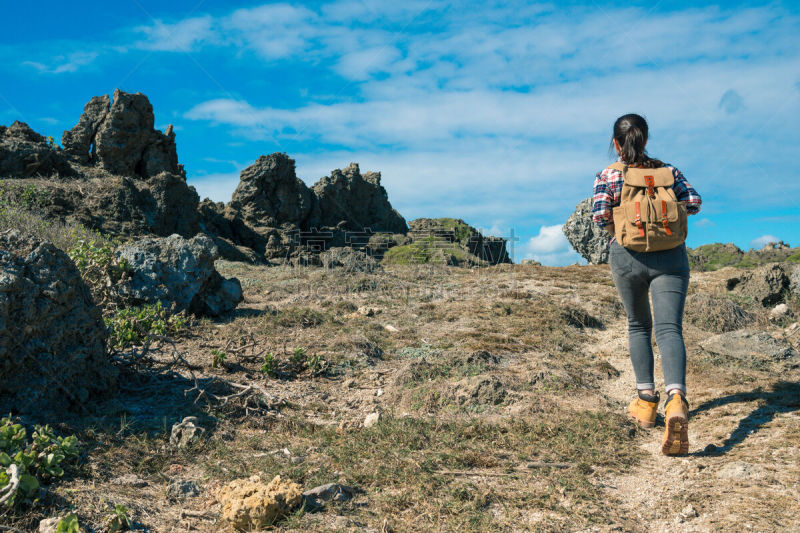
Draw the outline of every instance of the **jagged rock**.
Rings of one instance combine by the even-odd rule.
[[[403,234],[377,233],[370,236],[365,247],[365,252],[378,260],[381,260],[386,251],[395,246],[399,246],[406,245],[412,242],[411,237]]]
[[[379,172],[368,172],[361,174],[358,164],[352,163],[346,168],[333,170],[330,176],[321,178],[311,189],[316,197],[316,208],[310,223],[310,227],[334,227],[342,230],[360,232],[380,232],[405,233],[409,230],[404,219],[389,203],[387,192],[380,183],[381,176]]]
[[[180,449],[186,448],[196,441],[205,433],[205,429],[199,425],[197,417],[191,416],[187,416],[179,423],[174,424],[171,429],[170,438],[170,445]]]
[[[776,305],[782,301],[790,287],[790,279],[781,263],[763,266],[751,271],[747,271],[735,278],[727,279],[727,288],[738,292],[751,298],[758,303],[765,307]]]
[[[276,476],[268,484],[264,484],[259,476],[255,475],[247,479],[239,479],[232,482],[220,490],[217,496],[217,500],[221,505],[221,519],[237,529],[245,531],[258,530],[271,525],[278,519],[288,514],[302,503],[302,490],[300,486],[290,480],[282,480],[280,476]]]
[[[579,203],[562,227],[563,232],[569,242],[578,253],[591,264],[604,264],[608,262],[608,255],[610,236],[608,232],[595,224],[592,219],[592,199],[588,198]]]
[[[105,351],[107,335],[100,311],[92,300],[90,292],[73,263],[65,253],[51,245],[23,236],[19,231],[11,230],[0,234],[0,412],[23,412],[38,415],[79,408],[92,396],[101,395],[115,388],[117,373]]]
[[[776,339],[767,333],[762,331],[740,330],[713,336],[700,342],[701,348],[707,352],[722,357],[728,357],[741,360],[753,360],[761,362],[778,361],[796,357],[797,353],[790,343]]]
[[[240,175],[240,182],[233,194],[228,207],[246,223],[256,228],[261,227],[275,228],[287,225],[291,228],[304,228],[312,208],[313,200],[311,190],[295,175],[295,161],[283,153],[274,153],[267,156],[262,156],[252,165],[243,170]]]
[[[214,269],[214,261],[218,256],[218,251],[212,240],[203,234],[187,240],[177,234],[166,238],[145,238],[120,248],[117,253],[120,258],[126,260],[131,270],[130,275],[115,286],[117,297],[123,305],[135,306],[160,302],[163,306],[176,312],[187,310],[196,314],[219,316],[234,309],[242,299],[241,285],[236,278],[225,279]]]
[[[104,121],[108,113],[111,102],[108,95],[94,96],[84,107],[84,111],[78,122],[71,130],[65,131],[62,135],[62,146],[67,153],[73,156],[76,162],[86,164],[96,159],[96,147],[94,143],[99,127]]]
[[[45,138],[31,129],[26,123],[16,121],[8,127],[0,126],[0,178],[23,178],[41,176],[48,177],[54,175],[58,175],[62,177],[73,176],[74,172],[62,152],[55,147],[50,145]]]
[[[38,533],[57,533],[58,529],[58,524],[61,520],[61,517],[54,517],[41,520],[38,527]]]
[[[446,218],[431,219],[427,218],[420,218],[410,221],[409,226],[409,235],[413,242],[420,242],[427,243],[434,240],[434,247],[447,254],[447,244],[455,244],[464,251],[489,264],[510,263],[505,239],[493,236],[485,237],[478,230],[460,219]],[[444,264],[458,265],[465,262],[456,256],[450,257],[442,257]]]
[[[372,427],[378,423],[381,419],[381,413],[376,411],[376,412],[371,413],[366,416],[363,422],[364,429]]]
[[[116,89],[112,100],[107,96],[93,97],[86,105],[77,125],[62,135],[62,143],[66,152],[72,155],[78,163],[97,163],[112,174],[149,178],[163,172],[185,176],[183,169],[178,163],[174,132],[170,124],[165,133],[154,129],[154,118],[153,109],[147,97],[140,93],[127,93]]]

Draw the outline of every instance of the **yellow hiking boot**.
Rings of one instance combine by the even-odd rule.
[[[648,428],[654,427],[655,423],[659,398],[658,393],[651,396],[637,391],[637,398],[632,401],[628,407],[628,415],[635,420],[641,427]]]
[[[688,403],[683,395],[678,393],[673,393],[667,400],[665,407],[665,425],[666,427],[662,443],[662,453],[665,455],[684,455],[688,453],[689,446],[688,439],[688,416],[689,408]]]

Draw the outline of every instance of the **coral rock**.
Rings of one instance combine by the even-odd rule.
[[[289,513],[302,503],[302,488],[290,480],[284,480],[278,475],[267,484],[263,483],[260,476],[256,475],[246,479],[235,480],[221,489],[216,500],[222,505],[221,518],[237,529],[245,531],[262,528],[272,524],[278,519]]]

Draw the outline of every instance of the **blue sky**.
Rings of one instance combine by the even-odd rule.
[[[298,176],[309,184],[354,160],[365,170],[380,170],[392,204],[407,218],[456,216],[492,234],[519,236],[514,259],[533,257],[547,264],[570,264],[578,259],[561,235],[560,226],[580,200],[590,195],[594,174],[609,164],[608,145],[614,118],[629,111],[646,115],[651,126],[650,153],[678,166],[705,199],[701,214],[690,219],[689,245],[730,241],[746,249],[775,237],[800,246],[800,173],[797,158],[800,141],[800,2],[702,4],[685,2],[630,3],[564,2],[559,3],[347,0],[285,3],[123,0],[119,2],[69,2],[5,3],[0,51],[0,125],[23,119],[39,132],[60,139],[62,131],[74,125],[89,97],[121,90],[147,93],[154,107],[157,127],[176,126],[179,158],[200,195],[226,202],[238,182],[238,172],[263,154],[284,150],[297,161]]]

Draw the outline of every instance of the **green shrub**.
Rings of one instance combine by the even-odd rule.
[[[212,368],[224,367],[227,360],[227,353],[221,350],[217,349],[212,349],[210,353],[211,353],[212,357]]]
[[[75,514],[71,514],[59,520],[59,521],[56,527],[56,533],[81,533],[80,527],[77,516]]]
[[[37,494],[40,484],[64,476],[63,464],[78,456],[77,439],[74,435],[66,437],[57,437],[49,426],[35,426],[31,438],[27,438],[27,431],[19,422],[9,417],[0,418],[0,471],[0,495],[10,482],[10,477],[6,471],[12,464],[17,466],[19,475],[19,487],[6,503],[9,507],[32,498]]]
[[[263,362],[261,368],[261,372],[266,375],[270,377],[274,377],[277,371],[278,363],[273,353],[269,352],[264,355]]]
[[[187,327],[187,318],[181,314],[172,315],[158,301],[156,304],[143,306],[138,308],[126,308],[118,310],[114,316],[104,319],[109,332],[109,346],[113,349],[121,350],[133,345],[142,345],[150,334],[162,336],[179,334]]]
[[[127,531],[134,525],[128,515],[129,509],[122,505],[117,504],[107,518],[107,531],[110,533],[116,533],[120,531]]]

